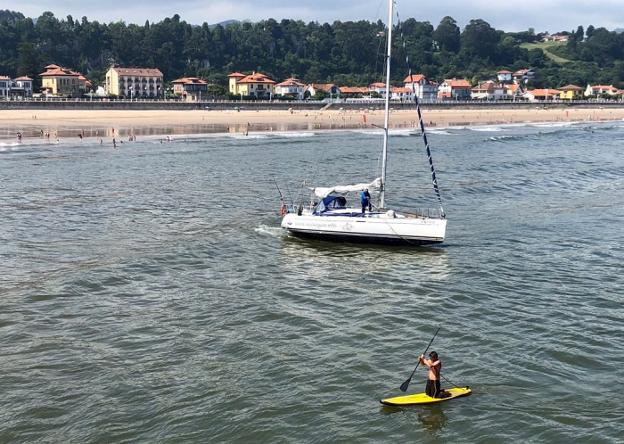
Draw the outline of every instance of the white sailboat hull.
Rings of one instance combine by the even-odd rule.
[[[294,236],[325,240],[389,244],[422,245],[444,242],[447,219],[424,217],[408,217],[398,214],[393,216],[386,213],[375,213],[364,216],[317,215],[307,214],[299,215],[292,213],[284,215],[281,226]]]

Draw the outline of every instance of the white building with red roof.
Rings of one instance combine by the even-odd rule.
[[[413,94],[411,90],[411,89],[405,87],[393,86],[391,88],[391,99],[394,100],[406,101],[414,99],[413,98]]]
[[[21,76],[12,80],[11,91],[11,95],[21,97],[32,97],[33,91],[32,83],[33,79],[27,76]]]
[[[614,96],[618,94],[619,89],[611,85],[592,85],[594,86],[588,84],[587,88],[585,90],[584,95],[587,97],[596,97],[604,95]]]
[[[468,80],[464,79],[458,79],[455,78],[451,79],[445,79],[443,83],[441,83],[438,89],[438,98],[441,99],[465,100],[470,99],[471,91],[472,86]]]
[[[372,92],[377,93],[380,97],[385,98],[386,92],[386,84],[382,82],[374,82],[369,85],[369,89],[371,93]]]
[[[519,83],[521,82],[526,83],[535,79],[536,75],[536,73],[534,69],[530,68],[524,68],[526,69],[521,69],[514,72],[512,76],[514,81],[518,82]]]
[[[14,97],[23,98],[32,97],[33,90],[32,89],[32,79],[26,76],[22,76],[12,79],[7,76],[0,75],[0,98]]]
[[[507,87],[503,84],[499,83],[489,80],[481,83],[475,87],[471,89],[471,93],[470,98],[477,100],[502,100],[511,98],[507,93]]]
[[[419,100],[426,101],[435,101],[437,96],[438,88],[437,84],[428,80],[423,74],[413,74],[408,76],[403,80],[404,87],[411,91]]]
[[[329,96],[329,98],[339,98],[341,95],[341,91],[339,87],[332,83],[322,84],[314,83],[307,85],[305,93],[306,96],[313,97],[317,95],[318,92],[323,93]]]
[[[276,85],[275,86],[275,94],[279,96],[287,97],[299,100],[303,100],[306,86],[298,78],[291,77]]]
[[[254,71],[252,74],[246,75],[239,73],[233,73],[228,75],[231,94],[243,97],[248,97],[264,99],[270,99],[275,93],[275,88],[276,82],[263,73],[257,72]]]
[[[127,98],[157,98],[164,96],[163,79],[163,74],[159,69],[153,68],[135,68],[115,67],[113,66],[107,71],[106,76],[105,90],[108,95]]]
[[[528,100],[533,102],[538,101],[556,101],[560,100],[561,91],[554,89],[533,89],[535,90],[530,90],[525,93],[524,96]]]
[[[502,70],[497,72],[497,80],[502,83],[511,83],[513,80],[513,72],[506,70]]]

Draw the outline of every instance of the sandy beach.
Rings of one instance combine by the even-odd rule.
[[[127,138],[131,136],[215,133],[244,133],[262,131],[303,131],[363,128],[372,128],[383,125],[383,110],[357,110],[292,111],[270,110],[255,111],[173,110],[0,110],[0,139],[15,139],[18,131],[24,139],[49,137],[53,139],[70,137]],[[477,125],[510,124],[537,122],[570,122],[624,120],[624,108],[544,108],[537,105],[530,108],[437,109],[423,109],[423,116],[427,127],[439,127]],[[417,128],[416,110],[394,110],[391,116],[391,128]]]

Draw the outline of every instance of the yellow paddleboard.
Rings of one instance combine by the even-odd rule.
[[[451,388],[443,390],[450,395],[444,398],[434,398],[429,396],[424,393],[420,393],[383,399],[379,401],[384,405],[395,406],[406,406],[426,404],[437,403],[447,401],[456,398],[470,395],[473,391],[467,386],[460,388]]]

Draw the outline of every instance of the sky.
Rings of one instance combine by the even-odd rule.
[[[24,0],[18,1],[0,0],[0,9],[16,10],[30,17],[38,17],[43,11],[51,11],[58,17],[72,16],[79,19],[84,15],[90,20],[105,22],[122,20],[128,23],[142,24],[147,20],[155,22],[176,14],[189,23],[198,24],[205,22],[212,24],[231,19],[256,21],[269,18],[281,19],[286,18],[308,21],[331,22],[335,20],[385,20],[386,0],[300,0],[293,2],[278,0],[113,0],[91,2],[80,0]],[[624,27],[624,0],[439,0],[433,1],[397,0],[399,14],[402,19],[413,17],[420,21],[430,21],[435,27],[444,16],[451,15],[462,28],[473,18],[482,18],[496,28],[508,31],[520,31],[534,28],[536,32],[547,31],[551,32],[576,29],[577,25],[603,27],[611,30]]]

